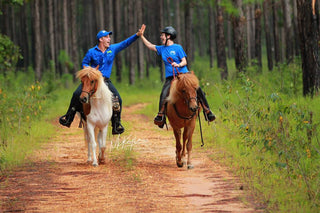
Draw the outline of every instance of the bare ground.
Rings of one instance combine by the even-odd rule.
[[[157,128],[149,118],[133,112],[144,108],[145,104],[137,104],[123,109],[123,120],[133,124],[126,130],[126,134],[120,137],[108,135],[108,142],[112,141],[113,147],[122,145],[132,147],[136,154],[131,165],[127,165],[120,159],[110,157],[110,148],[107,154],[106,163],[97,167],[86,164],[87,150],[84,143],[82,130],[77,127],[78,123],[74,122],[70,129],[59,126],[58,119],[54,122],[57,126],[57,135],[40,150],[30,157],[31,163],[18,168],[6,177],[0,177],[0,212],[258,212],[257,208],[252,203],[243,201],[248,197],[245,190],[240,190],[242,184],[225,168],[210,160],[204,152],[198,153],[193,151],[193,159],[194,169],[178,168],[175,163],[175,147],[173,135],[171,131],[164,130]]]

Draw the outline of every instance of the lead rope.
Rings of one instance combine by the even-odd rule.
[[[205,146],[204,145],[203,137],[202,130],[201,122],[200,115],[200,110],[199,108],[198,113],[199,125],[200,129],[201,141],[201,147]]]
[[[180,73],[178,69],[178,67],[176,67],[172,66],[173,76],[173,79],[175,79],[175,72],[174,68],[176,68],[177,75],[181,74]],[[170,56],[169,58],[168,56],[167,61],[172,65],[173,61],[174,62],[172,58]]]

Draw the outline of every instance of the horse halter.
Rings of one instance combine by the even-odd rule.
[[[94,85],[93,84],[93,89],[88,92],[88,91],[83,90],[80,92],[84,93],[87,93],[88,95],[89,100],[90,98],[96,91],[97,90],[96,85],[97,82],[95,80],[90,81],[92,82],[93,81]]]
[[[185,120],[190,120],[195,116],[198,109],[199,109],[197,96],[195,97],[186,97],[185,92],[186,91],[182,91],[183,95],[182,97],[183,97],[185,103],[187,104],[188,108],[192,113],[192,114],[188,116],[184,116],[180,114],[175,104],[173,104],[174,109],[178,117]],[[197,106],[195,109],[196,110],[191,110],[190,103],[194,98],[195,102],[196,100]]]

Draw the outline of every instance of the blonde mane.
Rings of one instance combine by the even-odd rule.
[[[81,70],[76,73],[76,77],[81,80],[84,77],[88,77],[90,81],[91,80],[96,80],[98,81],[98,85],[97,90],[93,95],[91,98],[98,98],[106,101],[106,103],[111,103],[111,100],[112,94],[106,85],[105,86],[104,80],[102,74],[98,69],[90,67],[85,67],[85,68]]]
[[[190,73],[182,74],[178,76],[175,80],[173,80],[170,88],[170,92],[168,97],[167,100],[170,103],[176,103],[178,99],[182,96],[182,91],[187,89],[189,88],[198,89],[199,85],[199,81],[197,77],[195,76],[193,72]]]

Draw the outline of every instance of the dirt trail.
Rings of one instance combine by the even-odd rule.
[[[108,135],[108,141],[112,140],[114,145],[123,145],[127,142],[137,154],[132,167],[123,166],[121,160],[111,159],[108,151],[105,165],[94,167],[86,163],[86,155],[87,151],[84,145],[82,130],[77,128],[77,122],[74,122],[70,129],[61,127],[57,123],[58,135],[31,157],[31,163],[15,170],[7,177],[0,178],[0,212],[257,212],[253,205],[243,203],[244,191],[239,190],[240,185],[235,178],[230,175],[226,169],[209,160],[204,153],[193,152],[193,163],[195,168],[191,170],[184,168],[177,168],[175,164],[175,151],[174,138],[172,132],[157,128],[150,119],[134,112],[143,108],[146,104],[137,104],[123,109],[123,120],[134,123],[127,131],[127,135],[119,137]]]

